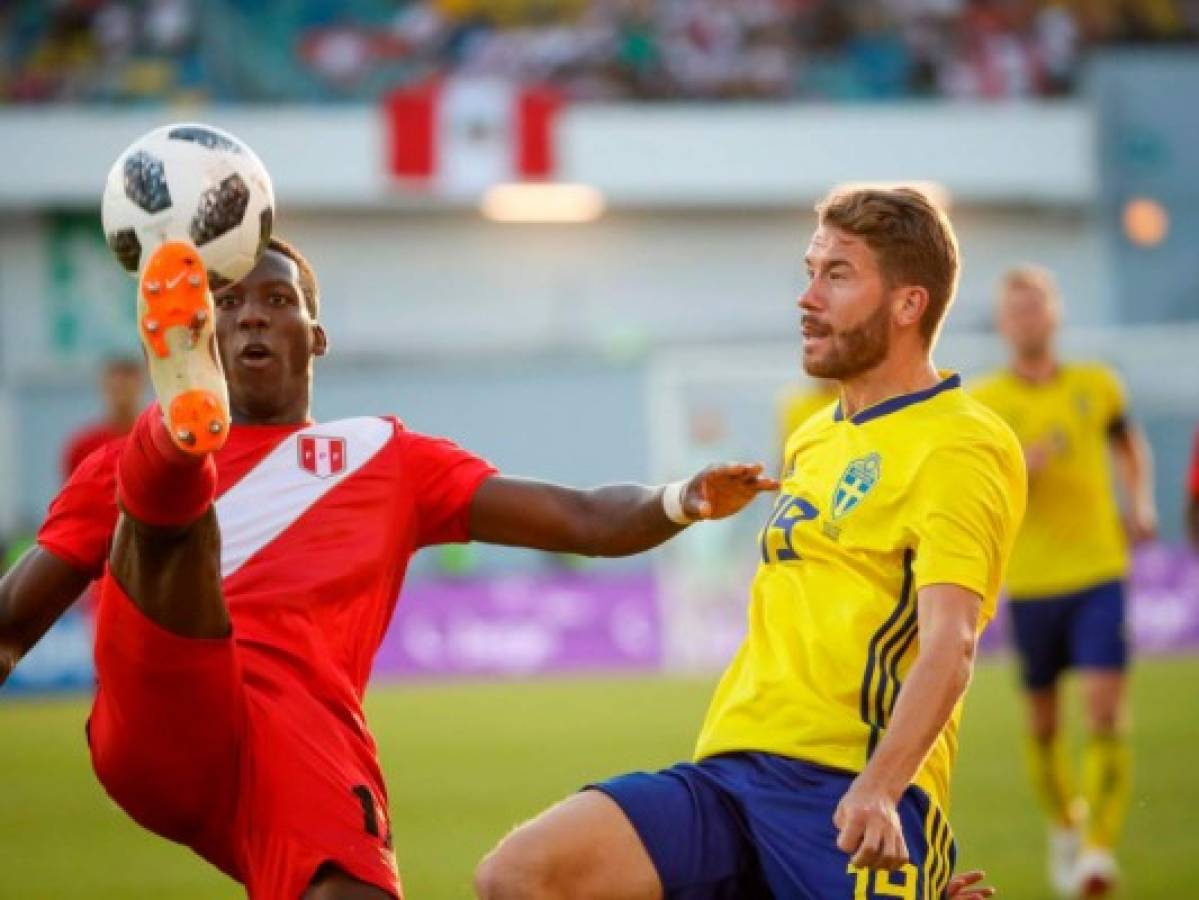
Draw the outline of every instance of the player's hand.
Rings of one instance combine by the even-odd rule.
[[[738,512],[751,502],[759,493],[778,490],[778,481],[763,475],[763,466],[759,464],[730,464],[709,466],[690,480],[683,494],[682,503],[684,512],[691,518],[696,520],[725,518]]]
[[[0,687],[4,684],[10,674],[15,667],[18,657],[15,651],[0,645]]]
[[[1157,513],[1152,501],[1142,501],[1133,504],[1127,517],[1126,528],[1129,539],[1134,545],[1153,540],[1157,537],[1158,529],[1158,522]]]
[[[982,900],[996,895],[996,890],[988,886],[977,886],[985,877],[985,872],[976,870],[954,876],[950,881],[947,887],[947,900]]]
[[[853,782],[836,809],[833,821],[838,830],[837,847],[851,855],[850,865],[863,868],[894,870],[909,862],[909,857],[895,800],[886,792],[866,782],[859,776]]]
[[[1052,458],[1054,450],[1052,443],[1048,441],[1038,441],[1024,447],[1024,453],[1027,473],[1029,477],[1036,475],[1046,467]]]

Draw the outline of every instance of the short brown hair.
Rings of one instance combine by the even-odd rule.
[[[319,287],[314,269],[300,251],[291,244],[278,236],[271,236],[267,248],[291,259],[297,266],[301,291],[310,315],[314,320],[319,318]]]
[[[1051,302],[1056,302],[1061,298],[1056,279],[1050,270],[1041,266],[1030,264],[1022,264],[1008,269],[1000,279],[999,290],[1001,299],[1005,293],[1013,288],[1031,288],[1041,291]]]
[[[816,206],[820,224],[833,227],[862,239],[876,255],[880,269],[888,286],[915,285],[926,288],[930,302],[920,323],[920,331],[930,345],[935,339],[955,294],[959,268],[959,257],[957,240],[947,216],[917,189],[901,187],[848,189],[833,192]]]

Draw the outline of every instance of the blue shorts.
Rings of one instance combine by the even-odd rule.
[[[1128,654],[1125,620],[1125,591],[1123,582],[1118,580],[1105,583],[1077,592],[1049,597],[1012,599],[1009,603],[1015,643],[1020,657],[1023,684],[1031,691],[1051,687],[1063,671],[1071,668],[1122,669],[1127,666]]]
[[[737,898],[788,900],[874,900],[899,897],[923,900],[942,899],[953,868],[956,853],[949,825],[921,789],[912,787],[898,805],[911,862],[895,872],[851,870],[847,854],[837,849],[833,815],[854,775],[767,753],[741,752],[710,757],[698,763],[684,763],[656,773],[635,772],[589,786],[610,796],[629,818],[654,864],[668,900],[719,900]]]

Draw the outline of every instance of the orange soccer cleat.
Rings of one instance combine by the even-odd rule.
[[[204,265],[196,248],[185,242],[174,241],[161,244],[150,256],[141,272],[138,296],[138,324],[152,382],[172,440],[184,452],[200,457],[220,449],[227,439],[230,419],[227,389],[214,334],[215,312]]]

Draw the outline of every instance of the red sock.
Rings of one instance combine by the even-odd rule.
[[[198,519],[213,502],[216,484],[216,468],[211,456],[197,457],[185,453],[173,443],[162,420],[161,408],[155,402],[140,416],[121,452],[118,465],[118,498],[125,511],[135,519],[148,525],[163,526],[185,525]]]

